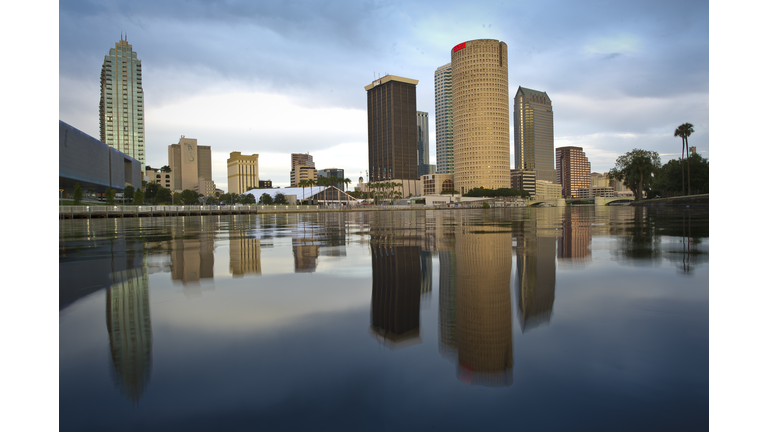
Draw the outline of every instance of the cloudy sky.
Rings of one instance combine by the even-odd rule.
[[[520,86],[547,92],[553,102],[556,147],[571,145],[583,147],[595,172],[609,171],[618,156],[637,147],[659,152],[663,162],[681,155],[681,140],[672,135],[677,126],[688,121],[695,127],[689,143],[709,159],[709,6],[707,1],[478,1],[474,2],[430,1],[205,1],[201,0],[133,1],[61,0],[59,4],[59,119],[98,138],[99,73],[105,56],[124,33],[142,62],[146,112],[147,164],[157,167],[167,164],[167,147],[184,135],[213,148],[213,181],[226,191],[226,160],[230,151],[260,154],[260,177],[282,187],[289,183],[290,153],[310,152],[318,169],[340,167],[353,182],[367,169],[366,85],[386,73],[417,79],[417,109],[430,113],[430,163],[436,163],[434,125],[434,70],[450,61],[450,48],[463,41],[486,38],[502,40],[508,44],[510,94]]]

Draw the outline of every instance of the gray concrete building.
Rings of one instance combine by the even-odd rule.
[[[142,177],[141,162],[107,145],[62,121],[59,121],[59,188],[63,190],[63,196],[69,197],[73,192],[75,184],[79,184],[84,191],[91,187],[98,193],[103,193],[108,187],[120,193],[128,184],[137,188],[141,187]]]

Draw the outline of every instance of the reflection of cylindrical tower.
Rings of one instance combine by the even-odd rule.
[[[509,92],[508,87],[507,44],[498,40],[480,39],[457,44],[452,50],[451,61],[453,88],[454,187],[462,194],[475,187],[483,187],[487,189],[510,188]]]
[[[507,386],[512,384],[513,352],[510,283],[510,277],[512,265],[512,236],[508,233],[494,233],[474,234],[456,232],[456,293],[457,319],[456,323],[459,367],[459,379],[467,383],[491,386]]]
[[[149,307],[148,276],[143,270],[131,269],[111,275],[115,283],[107,292],[106,305],[106,322],[109,336],[111,357],[121,391],[134,403],[140,399],[149,380],[151,368],[152,333]]]
[[[404,343],[420,342],[419,336],[420,290],[420,248],[416,246],[377,246],[371,245],[372,255],[372,278],[373,282],[371,306],[371,329],[374,335],[382,341],[394,348],[400,346]]]

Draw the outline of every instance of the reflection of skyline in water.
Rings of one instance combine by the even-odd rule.
[[[517,239],[518,245],[516,249],[517,276],[515,287],[518,311],[518,318],[523,333],[544,323],[550,323],[555,296],[556,267],[555,262],[556,237],[538,237]]]
[[[456,326],[459,380],[467,383],[488,386],[508,386],[512,384],[513,361],[512,309],[510,289],[510,278],[512,266],[512,239],[510,233],[487,233],[493,228],[484,226],[485,234],[471,234],[467,232],[456,232]]]
[[[573,207],[570,212],[564,213],[562,217],[562,236],[558,239],[557,250],[557,256],[558,260],[567,260],[573,263],[586,263],[591,261],[591,252],[590,248],[591,240],[591,225],[589,208],[581,207]]]
[[[213,269],[214,265],[214,239],[212,233],[199,233],[193,238],[175,239],[171,241],[170,257],[171,261],[171,279],[175,282],[181,282],[183,286],[183,293],[188,298],[194,298],[202,296],[200,280],[212,280],[214,275]]]
[[[149,302],[149,288],[148,275],[145,269],[131,269],[111,274],[114,283],[106,294],[106,322],[115,383],[123,394],[133,403],[137,403],[142,396],[150,378],[152,358],[152,333]]]
[[[377,245],[371,244],[372,262],[371,332],[378,340],[391,348],[399,348],[421,342],[419,335],[420,315],[420,271],[420,248],[416,246],[401,246]]]

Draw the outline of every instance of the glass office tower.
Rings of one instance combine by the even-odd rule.
[[[143,174],[145,165],[144,106],[142,82],[141,63],[131,46],[122,37],[109,52],[105,57],[101,73],[101,94],[99,110],[100,122],[100,140],[115,149],[139,161]]]

